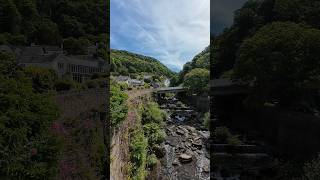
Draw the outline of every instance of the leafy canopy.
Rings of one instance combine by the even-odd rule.
[[[184,82],[184,86],[190,89],[191,92],[194,93],[200,94],[204,93],[208,93],[209,87],[209,78],[210,74],[208,70],[206,69],[196,68],[194,69],[193,69],[188,73],[185,75]]]
[[[320,53],[320,30],[311,28],[306,26],[288,22],[276,22],[262,28],[251,38],[246,40],[242,45],[239,51],[239,57],[234,69],[234,77],[248,81],[253,81],[255,88],[259,89],[265,94],[260,94],[260,98],[277,98],[283,100],[283,104],[293,100],[297,97],[317,89],[319,88],[320,72],[320,63],[319,59]]]

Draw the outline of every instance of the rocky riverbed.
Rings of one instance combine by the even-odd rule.
[[[209,175],[210,167],[209,152],[208,141],[210,134],[202,125],[199,114],[194,108],[183,105],[184,106],[179,106],[169,101],[161,106],[161,107],[168,112],[166,131],[167,136],[166,141],[161,145],[164,152],[164,156],[161,160],[162,167],[160,175],[162,179],[175,180],[188,180],[192,179],[205,180],[210,179]]]

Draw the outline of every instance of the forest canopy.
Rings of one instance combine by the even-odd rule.
[[[111,72],[117,74],[122,75],[137,74],[142,73],[155,75],[160,76],[172,77],[174,74],[172,71],[165,66],[158,60],[151,57],[141,55],[121,50],[113,50],[112,48],[111,53]]]

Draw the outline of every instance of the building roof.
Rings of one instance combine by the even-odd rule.
[[[116,80],[119,81],[126,81],[130,79],[130,77],[128,76],[120,76],[116,77]]]
[[[129,83],[134,83],[141,84],[142,82],[142,81],[135,79],[129,79],[129,81],[128,79]]]
[[[25,55],[23,54],[19,56],[18,61],[20,63],[40,63],[51,62],[55,60],[59,55],[62,55],[58,53],[52,53],[54,54],[41,55],[37,54],[33,55]]]

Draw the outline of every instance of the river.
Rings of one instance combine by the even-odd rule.
[[[160,107],[166,111],[167,111],[166,132],[167,137],[165,141],[162,145],[165,151],[165,155],[161,160],[161,170],[160,175],[161,179],[176,180],[209,180],[210,168],[209,152],[208,141],[210,135],[209,131],[204,128],[201,121],[200,113],[198,113],[194,107],[180,103],[175,97],[172,98],[166,98]]]

